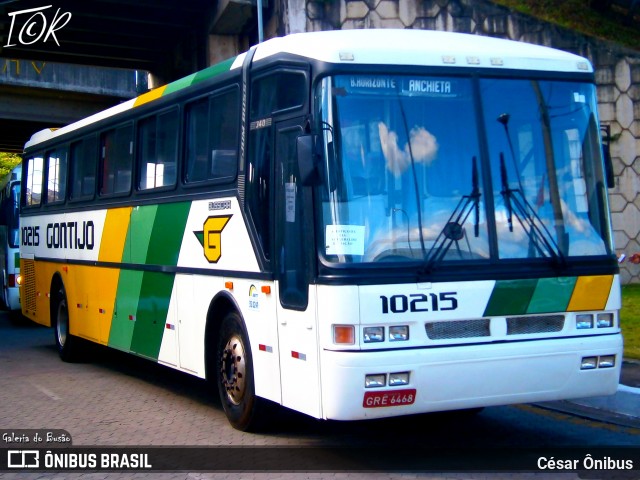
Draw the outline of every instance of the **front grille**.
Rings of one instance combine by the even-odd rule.
[[[427,335],[431,340],[454,339],[464,338],[485,337],[490,336],[490,319],[480,319],[478,320],[473,320],[453,321],[426,323],[425,327]]]
[[[512,317],[507,317],[507,335],[521,335],[541,333],[560,332],[564,327],[565,315],[548,315],[544,316],[534,316]]]

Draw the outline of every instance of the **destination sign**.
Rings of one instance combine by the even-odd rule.
[[[453,97],[457,97],[468,92],[468,84],[467,80],[430,77],[378,76],[359,75],[355,76],[336,77],[336,89],[343,89],[346,93],[357,94],[395,94],[405,96]]]

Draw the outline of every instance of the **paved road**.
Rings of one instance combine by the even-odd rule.
[[[5,314],[0,314],[0,429],[63,429],[70,432],[75,446],[161,445],[252,446],[302,446],[375,448],[404,445],[426,450],[436,448],[475,448],[479,446],[501,449],[511,447],[640,446],[640,430],[597,422],[529,405],[488,408],[476,417],[468,418],[451,415],[427,415],[389,420],[347,423],[318,421],[293,413],[279,417],[276,430],[258,435],[239,432],[228,426],[221,406],[204,381],[119,352],[96,347],[91,362],[71,364],[60,361],[54,346],[52,331],[28,322],[11,323]],[[332,474],[312,473],[192,473],[112,475],[108,478],[220,478],[249,479],[348,478],[373,480],[391,478],[538,478],[558,478],[558,474],[411,474],[362,473],[350,472]],[[34,474],[28,478],[70,478],[65,474]],[[105,478],[107,474],[85,473],[74,478]],[[26,478],[23,474],[5,474],[1,478]],[[559,478],[579,478],[576,474],[566,473]]]

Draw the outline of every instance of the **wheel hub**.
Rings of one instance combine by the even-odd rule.
[[[228,400],[235,405],[239,405],[244,397],[246,386],[245,378],[246,374],[245,353],[243,344],[239,336],[233,335],[226,344],[221,357],[221,375],[222,385],[226,392]]]
[[[69,328],[68,323],[68,316],[66,308],[64,302],[60,302],[58,309],[57,322],[56,326],[58,341],[63,348],[66,342]]]

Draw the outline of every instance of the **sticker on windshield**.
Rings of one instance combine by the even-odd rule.
[[[353,225],[326,225],[326,255],[364,255],[364,241],[365,227]]]

